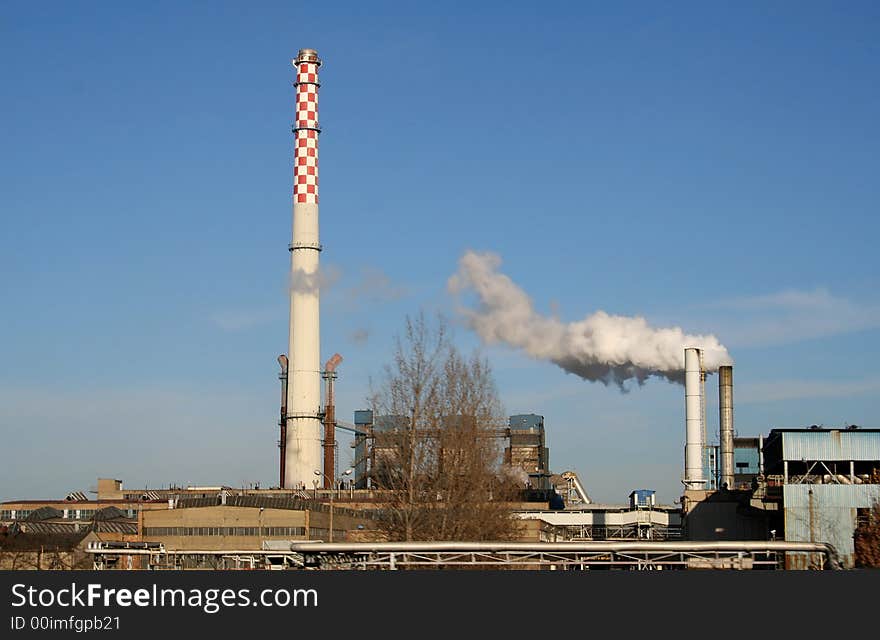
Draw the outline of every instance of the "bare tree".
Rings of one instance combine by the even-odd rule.
[[[505,418],[488,361],[477,353],[465,358],[451,343],[446,321],[441,316],[433,327],[421,312],[416,318],[407,317],[403,337],[397,336],[391,363],[384,367],[382,379],[371,400],[376,420],[373,445],[376,452],[375,483],[388,495],[381,526],[390,540],[507,540],[516,537],[518,528],[507,502],[513,495],[514,485],[504,472],[498,440]]]
[[[880,499],[873,503],[872,507],[861,514],[854,535],[855,561],[856,566],[861,567],[880,568]]]

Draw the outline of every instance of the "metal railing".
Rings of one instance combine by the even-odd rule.
[[[276,562],[280,558],[286,568],[319,570],[326,569],[375,570],[462,568],[554,570],[586,570],[609,569],[623,570],[752,569],[784,569],[787,553],[813,553],[820,560],[814,567],[827,570],[841,568],[835,548],[826,543],[772,541],[716,542],[596,542],[552,543],[462,542],[354,543],[291,542],[289,550],[189,550],[123,549],[99,543],[90,545],[87,551],[93,555],[95,570],[119,566],[120,556],[149,556],[144,569],[173,569],[196,568],[232,569],[244,564],[254,568],[270,568],[270,558]]]

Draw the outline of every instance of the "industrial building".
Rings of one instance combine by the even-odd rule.
[[[549,449],[545,442],[544,416],[533,414],[509,415],[507,428],[491,430],[491,435],[503,441],[503,462],[521,476],[524,490],[528,490],[534,501],[547,501],[553,489],[549,464]],[[352,446],[354,450],[353,481],[356,489],[367,489],[376,486],[376,475],[381,472],[382,461],[392,458],[399,436],[409,428],[408,416],[382,415],[374,417],[372,410],[359,410],[354,412],[354,426],[343,428],[354,432],[355,436]],[[447,421],[451,420],[458,417],[448,417]]]
[[[861,429],[853,424],[836,430],[814,426],[806,428],[772,429],[767,435],[751,438],[733,437],[732,367],[721,367],[719,378],[719,447],[705,446],[702,388],[706,377],[694,376],[686,381],[686,422],[687,440],[684,491],[681,501],[683,538],[693,541],[726,540],[784,540],[792,542],[825,542],[835,546],[842,567],[851,568],[856,564],[853,535],[859,521],[875,503],[880,502],[880,429]],[[816,560],[811,554],[789,553],[786,559],[787,568],[809,568]],[[696,456],[699,449],[705,453],[702,465]]]
[[[527,478],[528,488],[544,492],[551,490],[550,479],[549,449],[545,445],[544,417],[536,414],[522,414],[509,416],[508,444],[504,450],[504,463],[523,472]]]
[[[855,565],[853,534],[860,517],[880,498],[880,429],[844,428],[773,429],[765,436],[743,437],[732,434],[732,376],[728,376],[730,402],[718,405],[729,414],[718,422],[730,426],[726,457],[720,447],[705,446],[702,410],[705,376],[698,374],[698,403],[686,396],[685,406],[696,407],[697,419],[686,420],[686,453],[700,452],[684,470],[681,505],[657,505],[654,490],[632,489],[625,504],[595,504],[575,472],[551,473],[543,415],[532,414],[510,415],[507,427],[491,434],[504,442],[504,463],[522,472],[526,479],[521,502],[510,505],[523,524],[521,543],[682,543],[693,555],[689,566],[696,567],[711,544],[773,542],[791,543],[773,559],[754,557],[758,567],[780,562],[792,569],[814,568],[830,561],[847,568]],[[94,545],[139,544],[163,549],[177,568],[213,566],[226,554],[256,553],[267,547],[317,540],[347,544],[382,540],[375,521],[386,498],[372,481],[396,435],[408,425],[405,416],[374,416],[369,410],[355,413],[355,472],[350,480],[326,488],[315,473],[310,489],[213,486],[128,489],[117,479],[99,478],[93,500],[77,490],[56,501],[11,501],[0,504],[0,524],[7,534],[54,535],[70,547],[71,534]],[[139,568],[144,556],[117,554],[120,568]],[[544,482],[561,504],[548,503],[532,483]]]
[[[517,512],[517,517],[527,520],[536,519],[556,527],[565,528],[563,540],[582,541],[639,540],[681,540],[681,516],[679,507],[670,505],[664,506],[650,505],[638,506],[590,504],[581,507],[561,510],[538,510],[530,509]]]
[[[880,502],[880,429],[863,429],[853,426],[841,429],[828,429],[813,426],[805,429],[773,429],[763,441],[764,480],[758,490],[779,505],[772,523],[778,534],[783,534],[785,540],[830,542],[839,552],[843,566],[851,567],[855,564],[853,534],[858,522],[876,502]],[[795,556],[791,562],[808,563],[809,556]]]

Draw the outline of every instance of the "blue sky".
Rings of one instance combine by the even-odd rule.
[[[440,311],[455,319],[457,343],[466,350],[480,341],[458,318],[446,285],[465,250],[490,251],[502,257],[501,270],[531,296],[537,310],[571,323],[600,310],[717,336],[735,358],[735,430],[757,436],[775,426],[880,426],[878,202],[880,7],[870,2],[685,3],[366,3],[8,3],[0,19],[0,216],[0,499],[62,496],[110,475],[133,487],[191,483],[274,484],[277,474],[277,355],[286,350],[293,100],[291,57],[307,46],[323,57],[321,97],[321,262],[335,282],[322,293],[322,355],[341,353],[336,414],[347,421],[365,403],[370,377],[378,374],[406,314]],[[679,495],[684,440],[683,389],[654,379],[628,393],[586,381],[502,345],[486,347],[507,412],[545,415],[552,470],[575,469],[596,500],[621,503],[633,488],[652,487],[667,504]],[[710,434],[717,430],[715,380],[707,386]]]

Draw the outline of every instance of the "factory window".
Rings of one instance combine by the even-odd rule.
[[[240,536],[259,536],[263,535],[276,537],[299,536],[305,536],[305,527],[266,527],[262,528],[256,527],[144,527],[144,536]],[[310,528],[312,537],[319,537],[327,534],[327,530],[322,528]]]
[[[265,529],[266,533],[264,534],[267,536],[281,537],[282,536],[305,536],[305,527],[270,527]]]

